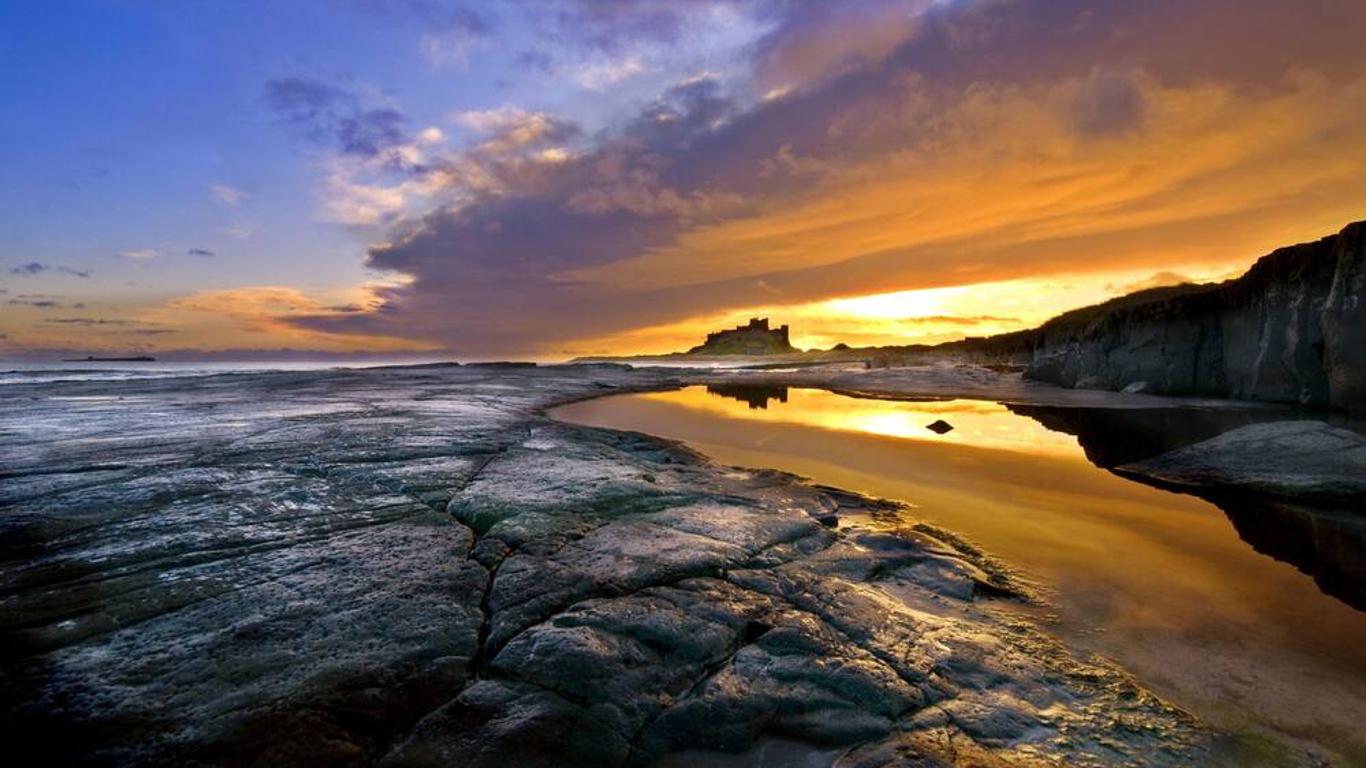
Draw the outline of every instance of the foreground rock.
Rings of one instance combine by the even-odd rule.
[[[467,367],[9,386],[0,401],[0,504],[3,730],[10,747],[60,764],[645,765],[673,752],[741,751],[772,735],[834,749],[841,765],[1189,764],[1210,758],[1202,731],[1107,664],[1079,658],[994,603],[1026,596],[1010,575],[952,537],[915,524],[899,509],[770,473],[724,470],[677,446],[640,436],[559,425],[540,415],[545,405],[618,389],[666,386],[672,373],[601,367],[528,369]]]
[[[1171,485],[1247,491],[1294,499],[1334,501],[1349,500],[1366,500],[1366,436],[1318,421],[1303,420],[1264,423],[1240,427],[1199,443],[1146,460],[1115,467],[1120,474],[1136,475]]]

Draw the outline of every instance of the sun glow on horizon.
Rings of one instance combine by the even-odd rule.
[[[1063,312],[1101,302],[1137,290],[1186,282],[1216,282],[1241,274],[1246,264],[1214,264],[1193,267],[1180,273],[1133,270],[987,282],[966,285],[872,293],[808,303],[757,305],[594,339],[565,348],[566,356],[654,354],[682,351],[702,342],[708,332],[743,324],[749,317],[769,317],[773,323],[791,325],[792,344],[801,349],[826,349],[841,343],[856,347],[936,344],[970,337],[994,335],[1034,327]]]

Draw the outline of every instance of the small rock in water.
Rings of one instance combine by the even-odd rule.
[[[926,428],[936,433],[941,435],[953,430],[954,426],[941,419],[926,425]]]

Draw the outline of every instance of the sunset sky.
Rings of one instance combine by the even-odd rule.
[[[1023,328],[1062,311],[1147,286],[1231,278],[1273,247],[1325,236],[1366,215],[1366,6],[1352,0],[770,0],[629,0],[217,2],[60,1],[0,3],[0,357],[143,352],[185,357],[248,356],[258,351],[416,353],[472,359],[672,351],[755,314],[790,324],[798,347],[932,342]]]

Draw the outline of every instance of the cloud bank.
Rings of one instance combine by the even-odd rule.
[[[470,354],[571,349],[574,340],[762,304],[809,302],[842,295],[966,284],[1041,274],[1245,260],[1286,238],[1319,235],[1366,211],[1366,138],[1353,127],[1366,112],[1366,73],[1350,31],[1366,24],[1366,9],[1353,4],[1185,1],[982,0],[952,3],[789,3],[766,7],[772,30],[752,48],[752,89],[743,93],[706,74],[683,78],[628,120],[591,138],[550,115],[512,108],[463,118],[488,135],[422,170],[433,209],[397,222],[386,239],[369,249],[370,266],[410,277],[410,283],[383,290],[377,312],[294,319],[318,331],[414,336]],[[349,153],[365,155],[402,142],[396,118],[338,108],[330,92],[291,82],[280,87],[282,110]],[[583,25],[607,32],[587,37],[609,47],[623,29],[666,38],[675,27],[658,5],[591,4]]]

